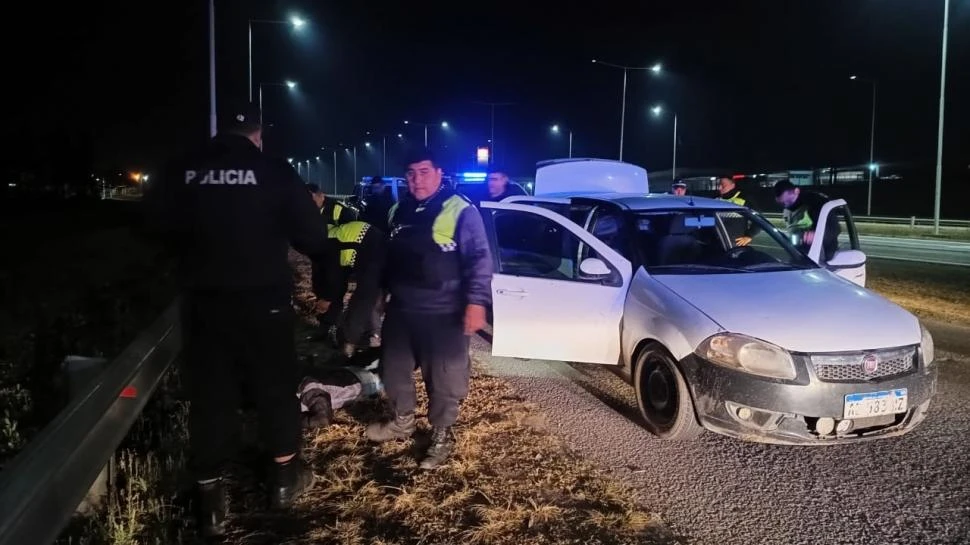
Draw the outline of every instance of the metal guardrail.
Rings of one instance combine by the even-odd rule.
[[[0,545],[48,544],[56,540],[108,460],[117,449],[181,349],[181,336],[179,328],[179,302],[175,301],[149,328],[142,331],[98,376],[84,392],[71,401],[0,473]]]
[[[934,226],[934,218],[901,217],[893,217],[861,216],[853,215],[853,219],[855,223],[867,223],[893,225],[907,225],[911,227],[922,226]],[[940,219],[940,227],[970,228],[970,220],[948,220]],[[782,219],[782,213],[762,213],[763,216],[770,219]]]

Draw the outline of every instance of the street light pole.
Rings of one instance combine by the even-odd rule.
[[[942,168],[943,139],[944,119],[944,101],[946,68],[949,0],[944,0],[944,12],[942,46],[942,51],[938,124],[937,157],[935,185],[934,216],[934,234],[939,235],[940,223]]]
[[[248,95],[250,104],[252,101],[253,77],[252,62],[252,25],[253,21],[248,19]]]
[[[867,216],[872,216],[872,199],[873,177],[875,172],[874,163],[874,134],[876,110],[876,83],[874,79],[872,82],[872,106],[871,119],[870,142],[870,153],[868,169],[869,169],[868,184],[867,207]]]
[[[497,102],[473,101],[473,103],[488,106],[490,107],[490,132],[489,161],[488,159],[489,165],[494,164],[495,152],[495,110],[496,106],[510,106],[516,104],[512,102]]]
[[[573,133],[571,129],[569,130],[568,139],[568,157],[572,159],[573,139]]]
[[[386,177],[386,135],[382,135],[382,177]]]
[[[353,147],[353,178],[352,183],[353,181],[352,187],[356,187],[357,181],[357,147],[355,144]]]
[[[591,62],[614,68],[623,70],[623,85],[621,103],[621,116],[619,160],[622,161],[623,157],[624,143],[625,121],[626,100],[628,75],[628,70],[649,70],[655,74],[659,74],[662,68],[659,62],[651,66],[641,67],[637,67],[627,66],[610,63],[595,59]]]
[[[619,161],[622,161],[623,157],[624,141],[625,117],[627,83],[628,69],[624,68],[623,73],[623,86],[621,104],[621,120],[619,148]]]
[[[677,135],[678,123],[678,117],[676,113],[674,113],[673,138],[673,147],[672,170],[671,179],[676,181],[676,164],[678,141]]]
[[[210,101],[210,137],[214,137],[217,132],[216,88],[215,41],[215,17],[214,0],[209,0],[209,55],[210,83],[209,87]]]

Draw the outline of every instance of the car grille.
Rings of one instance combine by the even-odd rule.
[[[916,361],[916,346],[888,350],[839,354],[818,354],[810,356],[812,365],[819,380],[826,382],[865,382],[908,373],[915,369]],[[874,356],[876,364],[873,369],[872,360]]]

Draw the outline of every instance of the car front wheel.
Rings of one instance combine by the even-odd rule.
[[[645,421],[645,427],[652,433],[666,440],[683,440],[695,438],[705,430],[697,421],[693,403],[687,385],[673,359],[660,345],[653,345],[643,350],[637,360],[634,381],[638,406]]]

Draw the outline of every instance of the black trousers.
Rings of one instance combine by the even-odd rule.
[[[433,427],[449,427],[456,422],[460,402],[467,396],[470,374],[469,337],[464,335],[463,314],[417,314],[390,308],[385,316],[382,333],[381,377],[388,397],[396,413],[402,415],[416,410],[417,400],[414,379],[414,368],[420,367],[429,399],[428,418]]]
[[[234,454],[238,427],[238,410],[243,394],[243,384],[252,396],[258,413],[261,437],[272,458],[297,453],[301,442],[300,409],[296,391],[299,380],[294,335],[295,316],[292,307],[290,290],[285,287],[264,290],[193,292],[183,294],[182,312],[183,346],[182,371],[190,402],[189,425],[191,456],[190,466],[198,480],[220,477],[225,462]]]
[[[385,253],[384,234],[372,227],[365,235],[358,250],[353,270],[343,267],[329,268],[325,262],[315,266],[315,271],[319,268],[320,272],[315,274],[321,287],[318,297],[332,302],[328,311],[318,317],[323,328],[339,325],[341,337],[351,344],[365,344],[368,336],[379,331],[380,325],[379,304],[383,295],[382,281]],[[347,304],[345,314],[343,303],[351,277],[355,282],[355,288]]]
[[[342,333],[346,341],[352,344],[366,344],[367,338],[380,330],[380,304],[383,297],[382,277],[384,268],[385,252],[383,233],[372,228],[366,233],[359,249],[353,273],[355,288],[348,303],[341,327]]]

